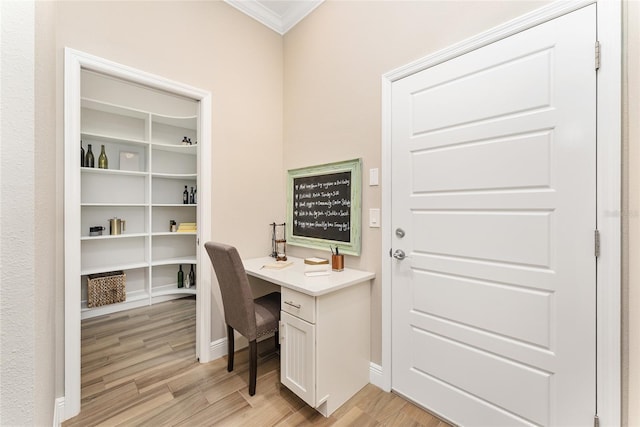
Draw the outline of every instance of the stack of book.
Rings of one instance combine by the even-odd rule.
[[[188,233],[194,233],[197,231],[197,227],[196,223],[180,223],[178,227],[177,232]]]
[[[310,276],[329,275],[331,271],[331,267],[328,259],[326,259],[315,257],[305,258],[304,263],[305,275]]]

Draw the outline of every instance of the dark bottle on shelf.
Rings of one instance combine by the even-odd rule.
[[[197,187],[196,187],[193,192],[193,203],[196,204],[197,204]]]
[[[108,159],[106,155],[104,143],[101,146],[101,152],[99,156],[98,163],[98,167],[104,169],[108,169]]]
[[[179,270],[177,274],[177,287],[179,288],[183,288],[184,286],[184,273],[182,269],[182,265],[180,265],[179,268]]]
[[[82,146],[82,140],[81,142],[81,167],[84,167],[85,165],[85,151],[83,147]]]
[[[189,279],[190,287],[195,287],[196,283],[194,268],[194,266],[195,265],[191,264],[191,268],[189,273],[188,275]]]
[[[185,188],[183,192],[183,204],[188,204],[189,202],[189,195],[188,190],[186,185],[185,184]]]
[[[189,202],[190,204],[194,204],[195,202],[194,189],[195,188],[191,187],[191,191],[189,195]]]
[[[88,143],[88,147],[87,152],[85,158],[85,167],[91,167],[91,168],[95,167],[95,161],[94,156],[92,150],[92,145]]]

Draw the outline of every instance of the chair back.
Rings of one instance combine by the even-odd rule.
[[[225,322],[234,329],[251,341],[256,339],[256,319],[253,294],[242,262],[238,252],[235,247],[221,243],[207,242],[205,247],[210,258],[220,287],[223,302]]]

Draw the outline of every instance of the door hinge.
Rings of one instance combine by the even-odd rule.
[[[596,41],[595,44],[595,70],[597,70],[600,68],[601,54],[601,49],[599,41]]]
[[[596,258],[600,256],[600,234],[598,229],[594,230],[594,254]]]
[[[599,425],[599,418],[597,414],[595,415],[594,416],[594,427],[599,427],[600,423]]]

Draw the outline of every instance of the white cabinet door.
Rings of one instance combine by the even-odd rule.
[[[281,382],[311,406],[315,408],[315,378],[316,372],[315,329],[314,325],[291,315],[285,312],[281,312],[280,332],[281,350]]]

